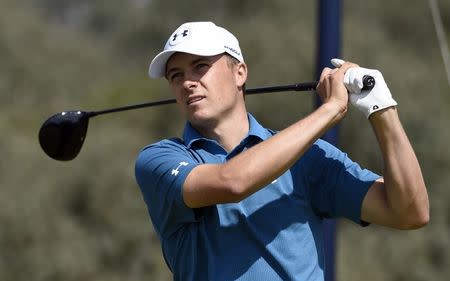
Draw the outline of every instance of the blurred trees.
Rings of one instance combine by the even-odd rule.
[[[316,1],[262,0],[163,1],[159,0],[98,1],[0,0],[0,105],[1,151],[0,179],[0,280],[171,280],[134,178],[134,160],[140,148],[161,138],[179,135],[184,124],[174,105],[93,118],[82,152],[74,161],[64,163],[51,160],[40,151],[36,133],[43,121],[53,113],[71,109],[99,109],[171,97],[164,81],[149,80],[146,75],[149,61],[162,48],[168,35],[184,21],[211,20],[227,28],[238,36],[250,70],[249,87],[313,80],[316,37]],[[338,280],[447,280],[450,275],[450,226],[449,183],[450,153],[447,147],[450,140],[449,121],[450,95],[428,7],[426,1],[344,1],[343,58],[382,71],[395,98],[400,103],[399,112],[420,160],[430,193],[431,222],[426,228],[408,233],[375,226],[363,229],[344,221],[339,224]],[[284,94],[248,97],[249,110],[266,126],[281,129],[312,110],[313,100],[310,94]],[[341,147],[360,163],[379,172],[382,168],[371,129],[363,115],[352,108],[341,126]],[[439,1],[448,39],[450,28],[450,2]]]

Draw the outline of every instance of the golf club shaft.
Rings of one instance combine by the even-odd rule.
[[[245,89],[245,94],[248,95],[267,93],[277,92],[294,91],[310,91],[315,89],[318,83],[317,80],[313,82],[308,82],[292,84],[287,85],[271,86],[261,87],[249,89]],[[176,103],[176,99],[167,99],[163,100],[145,103],[126,106],[97,111],[88,112],[89,117],[110,113],[130,110],[142,108]]]
[[[306,82],[293,84],[273,86],[270,86],[248,89],[245,90],[245,94],[248,95],[267,93],[279,92],[290,91],[312,91],[317,87],[318,81],[314,81],[312,82]],[[166,99],[168,100],[163,100],[145,103],[132,105],[109,109],[98,111],[92,111],[87,113],[89,117],[97,116],[98,115],[129,110],[137,109],[142,108],[176,103],[176,99]],[[362,78],[363,82],[363,86],[362,90],[368,90],[373,88],[375,84],[375,80],[372,76],[366,75]]]

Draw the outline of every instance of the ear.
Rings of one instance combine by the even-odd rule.
[[[245,83],[247,79],[247,67],[245,63],[241,62],[239,62],[236,66],[235,77],[236,81],[236,85],[240,88],[242,88]]]

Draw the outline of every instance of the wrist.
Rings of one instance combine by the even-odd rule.
[[[397,107],[395,106],[390,106],[378,111],[372,113],[368,118],[368,120],[372,123],[387,123],[387,124],[393,120],[393,118],[398,119]]]
[[[398,132],[403,131],[402,127],[397,111],[396,107],[392,106],[376,112],[370,115],[369,120],[378,140],[383,142],[382,140],[390,139],[394,139]]]
[[[330,118],[330,120],[333,125],[343,119],[348,109],[347,104],[343,104],[336,102],[328,102],[322,104],[319,109],[324,112],[325,115]]]

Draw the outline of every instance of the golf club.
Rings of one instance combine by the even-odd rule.
[[[39,141],[42,149],[48,156],[56,160],[63,161],[68,161],[74,159],[78,154],[85,140],[89,122],[89,118],[99,115],[142,108],[175,103],[175,99],[163,100],[145,103],[126,106],[97,111],[66,111],[53,115],[46,120],[41,127],[39,133]],[[297,91],[310,91],[315,90],[318,82],[309,82],[285,85],[261,87],[245,90],[245,94],[249,95],[274,92]],[[362,90],[374,88],[375,80],[372,76],[363,76],[363,82],[364,86]]]

